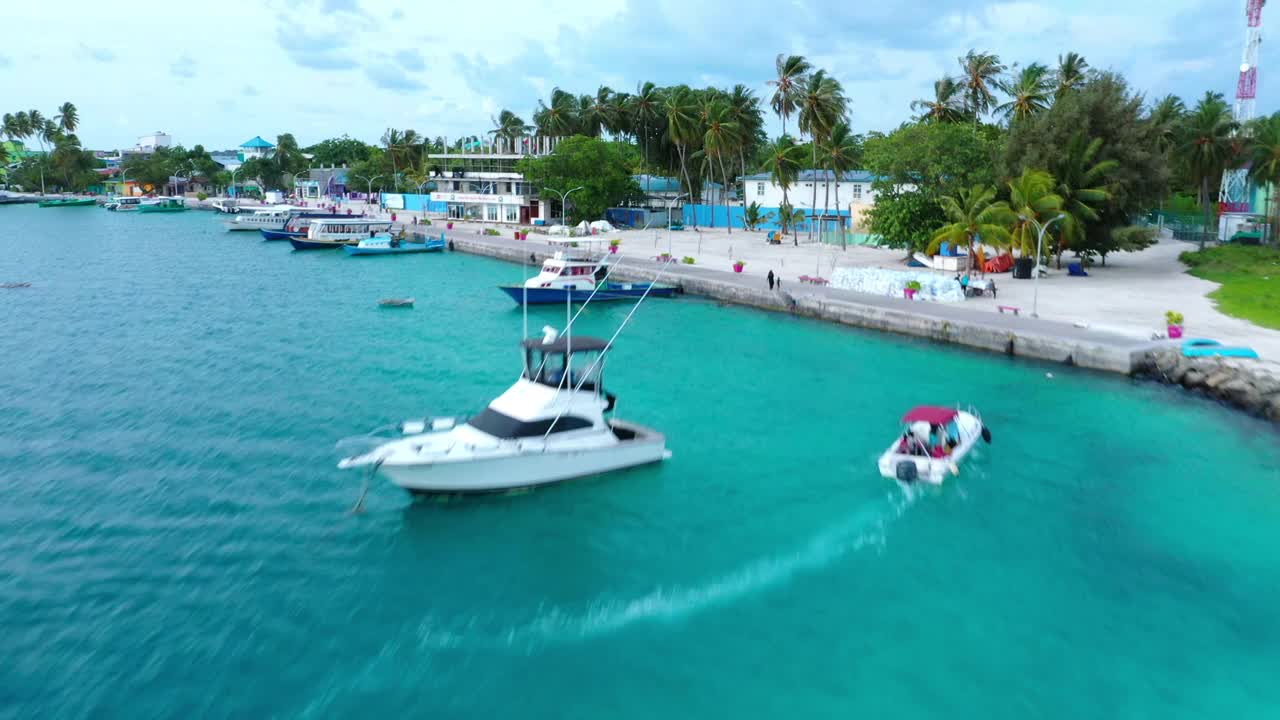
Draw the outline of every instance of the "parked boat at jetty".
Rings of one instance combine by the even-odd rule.
[[[364,454],[343,459],[337,467],[344,469],[363,468],[382,473],[397,485],[413,493],[481,493],[541,485],[662,461],[669,455],[661,432],[617,419],[605,419],[616,405],[616,397],[603,389],[602,373],[604,358],[612,343],[597,338],[561,336],[548,327],[543,337],[523,340],[525,363],[520,379],[478,414],[468,419],[438,418],[401,423],[402,438],[381,445]]]
[[[180,197],[156,197],[145,201],[140,204],[137,212],[144,213],[182,212],[189,209],[185,203],[185,199]]]
[[[343,213],[317,212],[299,212],[291,214],[286,220],[284,226],[280,229],[261,228],[260,233],[265,241],[277,241],[288,240],[292,238],[305,238],[312,219],[332,219],[336,218],[357,219],[364,219],[364,215],[354,215]]]
[[[608,268],[604,254],[592,248],[603,240],[576,238],[551,238],[547,242],[559,247],[552,257],[545,260],[540,273],[519,285],[498,286],[517,303],[542,304],[562,304],[567,302],[607,301],[633,299],[643,296],[670,297],[675,294],[677,288],[643,283],[607,282]]]
[[[215,211],[226,214],[236,214],[250,212],[267,207],[267,206],[255,201],[246,200],[238,198],[220,198],[211,201],[210,204]]]
[[[931,406],[921,406],[912,409],[902,417],[904,432],[880,457],[878,467],[883,477],[910,483],[918,480],[940,485],[948,474],[959,474],[958,465],[971,450],[980,437],[989,444],[991,440],[991,434],[975,411],[964,412],[954,408]]]
[[[46,200],[38,202],[38,207],[42,208],[59,207],[71,207],[94,206],[97,202],[95,198],[82,198],[69,197],[65,198],[61,198]]]
[[[388,235],[381,235],[361,240],[357,245],[347,245],[343,247],[345,252],[353,256],[386,255],[408,253],[435,252],[443,252],[447,246],[443,235],[437,238],[428,237],[419,242]]]
[[[368,219],[342,218],[314,218],[310,224],[305,238],[289,238],[290,242],[296,250],[335,249],[348,245],[353,245],[389,231],[392,225],[391,221]]]
[[[134,196],[123,196],[121,197],[115,197],[103,205],[106,210],[118,212],[136,211],[140,208],[145,198]]]

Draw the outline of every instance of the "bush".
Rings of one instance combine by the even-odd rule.
[[[907,282],[905,287],[910,290],[919,291],[923,288],[920,282],[916,280],[912,280]]]
[[[1165,313],[1166,323],[1167,325],[1176,326],[1182,325],[1184,318],[1183,314],[1170,310]]]
[[[198,201],[202,201],[207,200],[208,196],[207,194],[203,192],[199,192],[196,196]]]
[[[487,236],[499,236],[500,232],[494,228],[484,228],[483,234]]]
[[[685,256],[681,259],[683,264],[691,265],[695,265],[695,259],[689,256]]]

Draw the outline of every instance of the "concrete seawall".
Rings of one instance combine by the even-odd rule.
[[[1133,374],[1153,347],[1152,343],[1052,322],[943,305],[872,296],[815,286],[793,286],[784,291],[772,291],[741,275],[694,266],[647,263],[630,258],[620,258],[610,278],[622,281],[647,282],[656,280],[680,287],[683,292],[700,295],[726,302],[834,322],[850,326],[890,332],[1020,357],[1057,362],[1114,373]],[[536,242],[467,234],[447,234],[455,250],[518,263],[539,264],[552,253],[552,247]]]

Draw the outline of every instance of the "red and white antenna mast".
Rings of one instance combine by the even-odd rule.
[[[1245,42],[1235,96],[1234,119],[1242,127],[1254,118],[1258,78],[1257,73],[1258,51],[1261,41],[1261,16],[1266,0],[1246,0],[1246,29]],[[1250,206],[1247,168],[1229,169],[1224,172],[1220,194],[1220,208],[1222,212],[1248,213]]]

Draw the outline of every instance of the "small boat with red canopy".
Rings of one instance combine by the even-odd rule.
[[[901,419],[905,430],[879,459],[878,466],[882,476],[908,483],[922,481],[940,485],[948,474],[958,474],[958,465],[973,448],[979,438],[990,444],[991,434],[972,407],[966,412],[959,409],[939,406],[919,406],[908,411]]]

